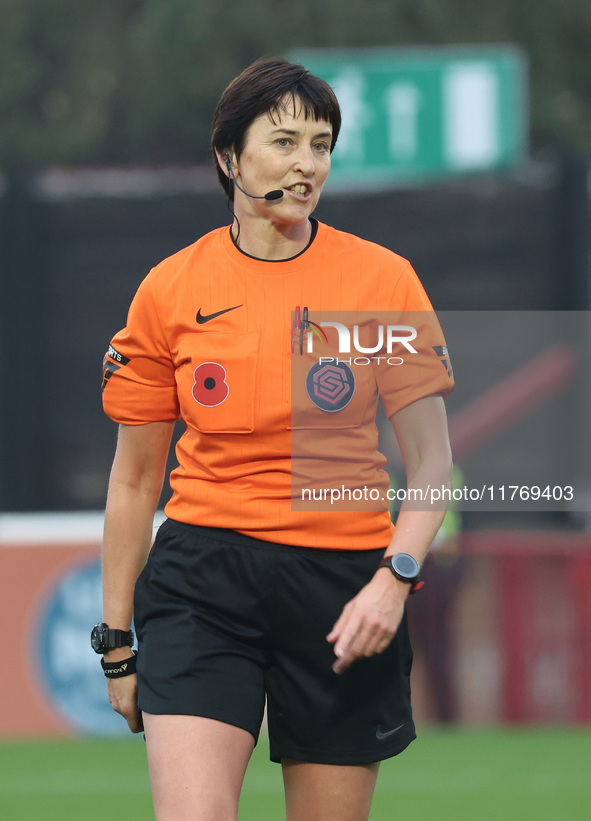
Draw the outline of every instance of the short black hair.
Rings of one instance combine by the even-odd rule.
[[[272,117],[285,107],[285,99],[291,97],[295,111],[296,104],[301,105],[306,118],[328,121],[332,127],[331,152],[334,148],[341,126],[341,113],[339,103],[331,87],[323,80],[312,74],[302,65],[291,63],[281,58],[271,57],[257,60],[247,68],[230,83],[223,93],[214,112],[211,143],[220,183],[229,198],[233,200],[233,187],[215,159],[216,150],[222,154],[233,154],[238,160],[242,152],[248,127],[258,116],[267,113]]]

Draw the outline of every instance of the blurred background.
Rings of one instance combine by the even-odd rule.
[[[589,404],[589,157],[591,153],[591,5],[583,0],[445,0],[300,0],[294,3],[189,0],[53,0],[3,0],[0,16],[0,604],[12,665],[0,667],[0,738],[125,733],[104,699],[104,680],[87,638],[101,614],[98,556],[103,505],[116,432],[100,405],[101,362],[108,340],[125,322],[128,303],[151,266],[230,218],[210,160],[209,135],[212,110],[224,86],[255,58],[276,53],[301,62],[334,85],[343,106],[344,124],[318,218],[386,246],[412,261],[443,321],[459,386],[448,403],[459,486],[550,487],[536,505],[519,490],[513,504],[455,505],[425,569],[428,583],[409,609],[417,652],[414,684],[420,722],[475,726],[533,724],[588,725],[591,721],[591,577]],[[526,318],[521,330],[504,333],[518,315]]]

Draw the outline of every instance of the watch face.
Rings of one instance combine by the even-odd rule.
[[[91,645],[93,650],[97,653],[103,653],[105,648],[104,647],[104,634],[105,626],[102,624],[97,624],[93,629],[91,633]]]
[[[106,622],[95,625],[91,633],[91,645],[93,650],[99,654],[103,654],[111,649],[126,646],[132,646],[134,641],[134,636],[133,631],[110,630]]]
[[[417,561],[411,556],[407,554],[401,553],[394,556],[392,560],[393,567],[397,574],[398,574],[405,579],[413,580],[418,576],[420,568]]]

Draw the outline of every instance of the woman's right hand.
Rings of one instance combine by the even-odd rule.
[[[125,718],[131,732],[138,733],[143,731],[143,724],[142,717],[137,704],[137,674],[115,678],[107,678],[108,698],[114,710]],[[112,649],[104,655],[104,662],[123,662],[130,657],[130,647]]]
[[[137,704],[137,674],[107,680],[108,694],[109,700],[114,710],[125,718],[132,733],[139,733],[143,731],[143,724],[142,717]]]

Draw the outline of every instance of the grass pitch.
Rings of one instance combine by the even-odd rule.
[[[405,753],[382,765],[370,821],[389,821],[393,819],[452,821],[586,821],[591,817],[591,729],[559,729],[481,730],[425,729]],[[123,741],[101,740],[22,742],[0,743],[0,817],[9,821],[100,821],[112,816],[132,821],[153,819],[144,743],[139,737]],[[268,762],[268,745],[262,738],[250,764],[241,800],[240,821],[280,821],[284,816],[281,768]]]

